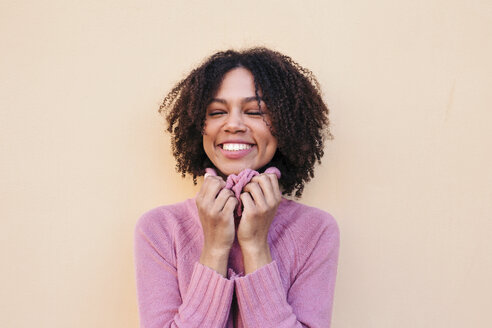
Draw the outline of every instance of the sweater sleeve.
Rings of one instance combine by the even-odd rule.
[[[152,229],[158,227],[147,218],[142,217],[137,224],[134,235],[135,241],[134,248],[138,303],[141,327],[149,328],[178,327],[222,327],[226,325],[230,310],[234,288],[233,281],[226,279],[213,270],[197,262],[193,264],[191,279],[185,294],[181,295],[178,283],[178,273],[173,259],[172,236],[162,232],[157,233]]]
[[[339,231],[335,221],[329,227],[322,232],[312,251],[296,276],[287,293],[284,289],[276,260],[252,273],[235,280],[239,310],[245,327],[275,327],[280,328],[303,327],[317,327],[330,328],[332,307],[337,269],[339,245]]]

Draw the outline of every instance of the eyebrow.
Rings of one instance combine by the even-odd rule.
[[[258,102],[258,101],[262,102],[264,100],[260,97],[257,97],[253,96],[255,97],[250,97],[242,98],[244,99],[240,102],[243,104],[251,102]],[[227,104],[227,101],[224,99],[218,98],[214,98],[211,100],[211,104],[213,102],[217,102],[223,104]]]

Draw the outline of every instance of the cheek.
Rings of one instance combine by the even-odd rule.
[[[208,123],[210,124],[205,123],[202,133],[204,145],[206,141],[207,142],[213,142],[213,139],[216,133],[214,132],[214,128],[213,124]]]
[[[270,154],[272,158],[275,154],[277,149],[278,143],[276,139],[274,138],[273,138],[270,144]]]
[[[212,140],[210,138],[207,134],[204,133],[202,142],[203,146],[203,147],[206,152],[210,150],[213,144]]]
[[[275,153],[278,147],[278,141],[276,137],[270,131],[269,136],[270,134],[270,146],[272,150],[273,154]]]
[[[272,147],[276,148],[277,146],[277,139],[271,132],[270,128],[269,127],[265,127],[267,128],[263,131],[262,135],[263,141],[264,139],[268,147]]]
[[[209,136],[207,137],[212,138],[216,137],[216,136],[220,129],[220,124],[217,124],[219,123],[215,121],[207,122],[207,120],[205,120],[202,132],[203,137],[204,136]]]
[[[278,146],[278,142],[276,138],[270,133],[265,133],[263,136],[264,145],[263,146],[265,150],[265,153],[269,155],[267,156],[273,156],[276,151]]]

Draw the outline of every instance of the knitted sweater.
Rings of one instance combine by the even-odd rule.
[[[273,261],[252,273],[244,275],[241,250],[236,239],[230,252],[227,278],[199,263],[203,240],[203,235],[195,200],[189,199],[180,203],[155,208],[142,215],[135,227],[135,260],[138,301],[141,327],[229,327],[278,327],[330,327],[339,248],[339,232],[337,224],[331,215],[321,210],[286,199],[282,199],[269,231],[268,240]]]

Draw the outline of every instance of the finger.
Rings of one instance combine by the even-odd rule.
[[[231,190],[227,189],[222,189],[218,194],[218,195],[214,202],[214,207],[216,211],[222,211],[230,197],[234,198],[235,200],[234,194]]]
[[[269,178],[272,184],[273,192],[277,200],[280,201],[282,197],[282,192],[281,194],[280,188],[279,181],[275,173],[269,173],[267,174],[266,174]]]
[[[238,202],[238,201],[234,196],[230,196],[226,201],[224,206],[222,210],[223,213],[228,213],[232,214]]]
[[[245,209],[250,208],[254,208],[255,206],[255,204],[250,193],[248,192],[243,192],[240,196],[241,201]]]
[[[265,200],[267,204],[274,205],[277,203],[277,195],[275,194],[274,187],[273,187],[271,179],[268,174],[263,174],[254,178],[257,178],[252,180],[253,181],[257,183],[258,183],[263,193],[264,197]]]
[[[276,175],[272,173],[273,174],[268,174],[272,182],[272,185],[276,194],[280,197],[281,197],[282,193],[281,193],[279,181]]]
[[[245,191],[250,193],[253,200],[257,207],[258,206],[263,206],[266,204],[265,201],[265,197],[262,190],[261,191],[260,185],[256,182],[251,181],[253,182],[248,183],[243,189]]]
[[[205,170],[206,174],[208,174],[212,176],[217,176],[217,172],[212,168],[206,168]]]
[[[204,199],[210,199],[212,194],[214,199],[216,197],[218,193],[222,188],[220,181],[215,177],[211,176],[208,176],[203,182],[201,189],[199,191]]]
[[[204,181],[204,182],[200,191],[202,197],[204,201],[209,202],[211,202],[215,200],[218,195],[220,191],[225,185],[225,183],[221,177],[215,176],[208,176]]]

